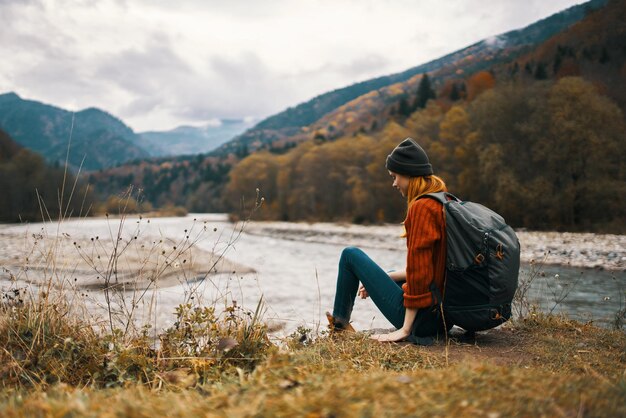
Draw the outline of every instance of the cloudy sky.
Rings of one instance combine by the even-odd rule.
[[[169,129],[182,124],[200,125],[215,118],[234,117],[265,117],[333,89],[378,76],[398,72],[434,59],[485,38],[525,26],[582,1],[568,0],[167,0],[0,0],[0,93],[13,91],[24,98],[41,101],[72,110],[94,106],[104,109],[121,118],[136,131]]]

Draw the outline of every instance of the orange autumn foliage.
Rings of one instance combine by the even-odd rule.
[[[490,72],[486,71],[481,71],[471,76],[467,82],[467,90],[468,100],[473,100],[483,92],[492,88],[495,86],[495,78]]]

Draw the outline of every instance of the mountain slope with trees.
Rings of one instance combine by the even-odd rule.
[[[424,64],[409,69],[399,73],[368,80],[322,94],[308,101],[287,109],[260,122],[253,128],[212,152],[212,156],[222,156],[232,153],[240,155],[260,149],[270,149],[274,142],[286,143],[287,139],[300,133],[301,129],[314,123],[329,113],[357,98],[377,90],[410,80],[416,76],[449,67],[451,75],[471,74],[488,67],[499,60],[507,61],[535,46],[584,18],[590,12],[603,6],[607,0],[593,0],[583,4],[574,6],[532,24],[522,29],[510,31],[491,39],[481,41],[460,50]]]
[[[595,86],[579,77],[566,77],[556,81],[537,82],[530,85],[519,83],[503,83],[482,94],[474,101],[457,104],[446,111],[433,101],[425,110],[417,111],[401,123],[392,121],[376,132],[343,137],[334,141],[318,143],[307,141],[284,155],[276,155],[265,152],[256,153],[245,159],[231,170],[227,197],[233,201],[242,195],[252,199],[256,187],[260,188],[267,204],[261,215],[271,219],[294,220],[347,220],[355,222],[401,222],[405,214],[405,203],[390,186],[391,182],[384,166],[385,157],[401,139],[410,136],[416,138],[429,155],[436,173],[444,178],[453,192],[463,199],[479,201],[497,210],[512,224],[518,227],[573,230],[604,229],[613,232],[625,232],[626,210],[616,197],[626,193],[626,166],[622,157],[626,152],[624,113],[613,101],[600,93]]]

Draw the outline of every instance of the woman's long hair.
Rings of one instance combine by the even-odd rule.
[[[428,176],[410,177],[407,193],[407,209],[414,203],[416,199],[425,194],[431,193],[435,193],[448,190],[443,179],[435,175],[430,175]]]
[[[407,214],[410,207],[419,197],[425,194],[447,191],[447,187],[443,179],[435,175],[426,176],[412,177],[409,180],[409,184],[407,192]],[[406,230],[403,230],[402,237],[406,237]]]

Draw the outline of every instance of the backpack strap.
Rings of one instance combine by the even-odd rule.
[[[425,197],[429,197],[434,199],[445,205],[446,202],[453,200],[459,202],[461,202],[461,200],[451,193],[447,192],[439,192],[435,193],[431,193],[425,194],[419,197],[420,198]]]
[[[428,197],[436,200],[442,204],[444,212],[445,214],[446,203],[453,200],[457,202],[463,202],[454,195],[448,192],[439,192],[435,193],[431,193],[425,194],[418,198]],[[443,302],[443,295],[440,289],[435,285],[434,280],[429,284],[429,289],[432,293],[433,297],[433,306],[437,305],[441,305]],[[447,269],[444,269],[444,289],[445,289],[447,278]]]

